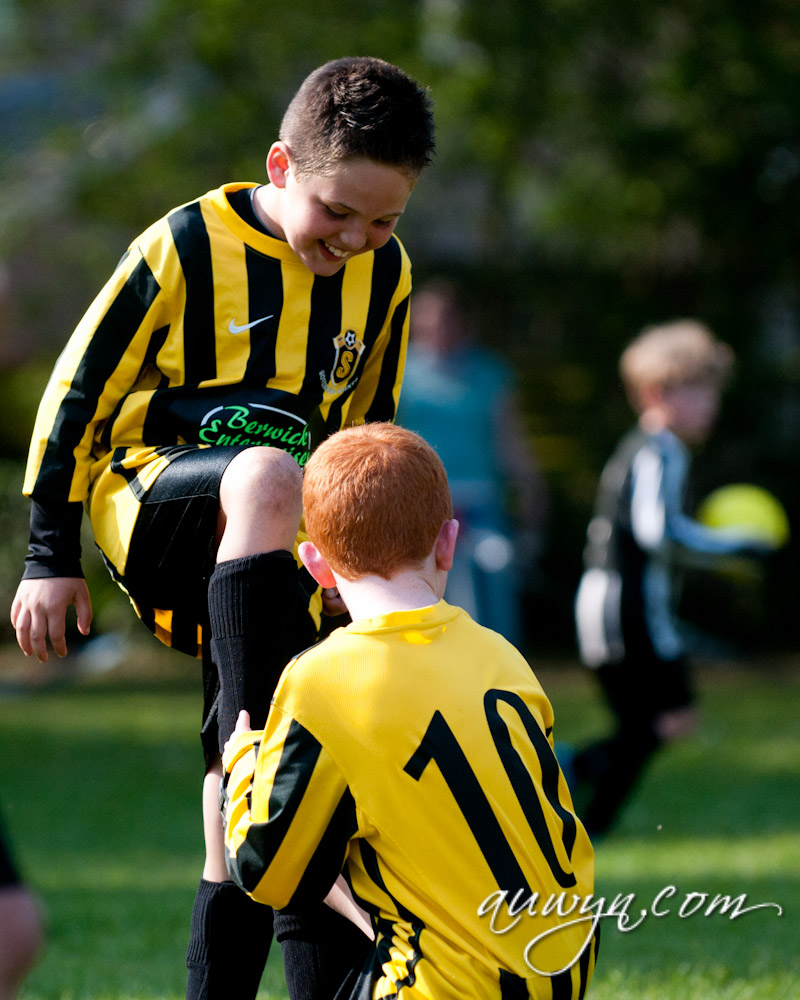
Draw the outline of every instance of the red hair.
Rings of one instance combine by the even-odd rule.
[[[305,522],[309,537],[334,571],[347,580],[375,574],[388,580],[396,571],[421,565],[432,550],[442,523],[452,518],[452,502],[444,466],[434,449],[415,433],[388,423],[371,423],[337,432],[318,447],[305,467],[303,493]]]

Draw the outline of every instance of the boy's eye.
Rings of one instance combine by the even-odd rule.
[[[335,211],[332,207],[326,205],[325,209],[329,216],[336,219],[343,219],[346,217],[347,213]]]

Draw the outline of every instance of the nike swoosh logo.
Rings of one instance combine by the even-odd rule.
[[[246,331],[267,320],[272,319],[274,314],[272,314],[243,325],[238,325],[234,319],[231,319],[229,326],[229,332],[233,334],[238,334]]]

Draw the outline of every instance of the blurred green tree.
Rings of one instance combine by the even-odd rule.
[[[800,125],[795,106],[800,83],[800,7],[791,0],[674,0],[637,7],[601,0],[347,0],[323,8],[314,0],[283,5],[227,0],[151,0],[138,4],[3,0],[0,4],[0,121],[5,139],[0,150],[0,257],[9,271],[12,307],[0,321],[0,364],[25,371],[30,400],[39,397],[49,362],[133,235],[169,208],[227,179],[262,179],[264,156],[289,95],[309,69],[331,57],[369,52],[396,62],[430,86],[436,102],[439,149],[435,166],[423,180],[400,227],[420,278],[441,270],[467,283],[482,303],[481,327],[486,340],[512,358],[520,374],[530,431],[553,489],[552,562],[555,630],[564,635],[586,521],[599,469],[631,416],[615,375],[619,350],[643,324],[681,314],[699,315],[736,348],[741,366],[715,440],[702,456],[698,492],[730,479],[756,479],[778,492],[795,518],[800,502],[795,472],[800,436],[800,260],[797,220],[800,207]],[[3,452],[20,458],[32,404],[10,393],[2,403]]]

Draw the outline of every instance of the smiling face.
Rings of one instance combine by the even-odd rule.
[[[293,167],[290,152],[285,143],[277,142],[271,148],[266,162],[271,184],[256,192],[256,208],[273,234],[286,241],[309,270],[322,277],[334,274],[354,255],[376,250],[387,243],[415,185],[415,178],[403,170],[364,158],[351,158],[340,162],[329,175],[308,174],[298,177]]]

